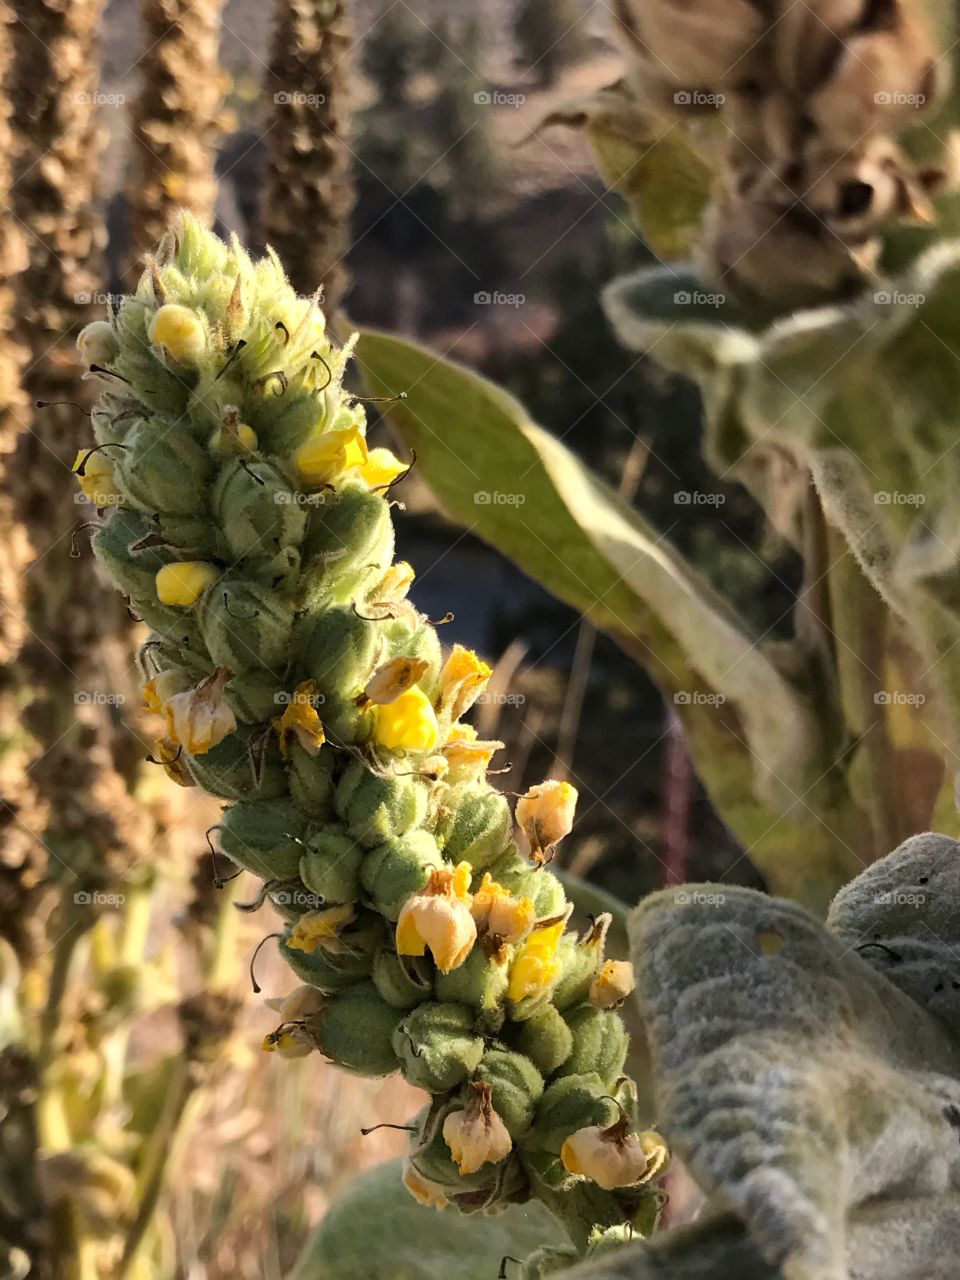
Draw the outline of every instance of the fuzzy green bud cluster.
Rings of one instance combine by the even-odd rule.
[[[565,930],[571,912],[559,880],[543,865],[572,824],[576,793],[568,783],[546,782],[520,799],[515,815],[527,854],[514,843],[515,816],[486,776],[497,742],[485,742],[462,720],[492,674],[476,655],[458,645],[444,654],[434,628],[406,598],[414,571],[395,561],[389,494],[407,468],[387,450],[367,448],[363,406],[341,386],[350,347],[333,344],[314,301],[296,297],[274,256],[256,262],[185,217],[164,241],[137,289],[79,345],[105,388],[93,416],[98,448],[77,458],[79,481],[104,518],[92,541],[101,564],[154,634],[144,650],[146,703],[165,723],[153,754],[180,785],[198,785],[225,802],[218,840],[225,856],[260,878],[285,923],[279,949],[303,985],[276,1002],[281,1021],[264,1046],[290,1057],[318,1051],[351,1072],[378,1077],[398,1070],[432,1097],[417,1124],[405,1178],[412,1193],[432,1204],[480,1208],[539,1195],[556,1206],[585,1183],[608,1201],[602,1226],[632,1221],[651,1195],[645,1184],[664,1161],[634,1133],[635,1088],[623,1075],[628,1040],[616,1008],[633,986],[629,966],[604,959],[604,919],[580,937]]]

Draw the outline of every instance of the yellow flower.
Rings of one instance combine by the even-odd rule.
[[[119,343],[111,323],[99,319],[87,325],[79,333],[76,344],[83,363],[89,368],[92,364],[107,365],[119,354]]]
[[[486,1163],[496,1163],[510,1154],[513,1144],[505,1125],[493,1106],[491,1085],[484,1083],[473,1083],[475,1095],[466,1109],[452,1112],[444,1119],[442,1134],[461,1175],[473,1174]]]
[[[184,674],[176,669],[171,669],[159,672],[145,683],[142,688],[143,701],[146,709],[157,714],[163,715],[165,704],[173,695],[181,691],[184,683]]]
[[[536,921],[536,909],[532,900],[528,897],[517,898],[494,880],[489,872],[485,872],[480,886],[473,896],[472,914],[486,949],[497,953],[503,946],[518,944],[529,935]]]
[[[403,1184],[420,1205],[441,1211],[448,1206],[448,1200],[441,1187],[422,1176],[407,1158],[404,1162],[402,1178]]]
[[[566,781],[550,780],[532,787],[516,803],[516,819],[529,843],[531,855],[542,864],[546,859],[545,855],[571,831],[578,795],[576,788]]]
[[[492,669],[472,651],[458,644],[454,646],[445,663],[440,678],[440,704],[453,721],[457,720],[471,707],[482,692],[492,675]]]
[[[387,487],[408,470],[408,464],[401,461],[387,448],[376,448],[370,451],[364,462],[360,465],[358,473],[361,479],[372,489]]]
[[[183,748],[165,738],[155,740],[153,753],[154,759],[163,766],[165,774],[179,785],[183,787],[191,787],[196,785],[193,779],[189,773],[183,760]]]
[[[343,904],[304,913],[298,920],[287,942],[289,948],[311,953],[319,948],[330,953],[339,953],[347,948],[340,936],[341,932],[356,919],[356,908],[351,904]]]
[[[628,995],[633,991],[635,984],[635,977],[632,965],[625,961],[608,960],[601,967],[590,988],[590,998],[593,1003],[604,1009],[614,1009],[620,1006]]]
[[[297,1028],[288,1028],[282,1027],[275,1031],[267,1034],[262,1041],[262,1050],[266,1052],[279,1052],[282,1057],[292,1059],[308,1056],[313,1051],[313,1047],[309,1042],[297,1035]]]
[[[206,349],[206,332],[203,322],[196,311],[178,304],[166,304],[161,306],[152,319],[148,331],[149,340],[159,346],[177,363],[196,365]]]
[[[240,422],[238,409],[231,406],[226,411],[221,425],[216,428],[209,439],[208,446],[212,452],[223,458],[233,457],[256,450],[258,443],[256,432],[247,424]]]
[[[119,505],[119,498],[112,462],[101,452],[93,452],[88,448],[77,453],[73,467],[83,494],[92,505],[101,508]],[[79,469],[82,465],[82,475]]]
[[[175,694],[163,703],[163,712],[167,719],[168,739],[175,744],[180,744],[192,755],[205,754],[237,729],[237,721],[232,710],[223,698],[224,688],[233,673],[229,668],[221,666],[192,689]]]
[[[562,966],[557,956],[557,950],[566,922],[566,916],[562,920],[532,932],[517,952],[511,967],[507,994],[509,999],[516,1003],[526,998],[538,995],[550,989],[558,981]]]
[[[366,442],[360,429],[354,425],[348,429],[326,431],[315,436],[295,451],[293,460],[300,483],[308,487],[331,483],[344,472],[365,463],[368,457]]]
[[[429,665],[427,661],[421,659],[401,656],[389,661],[378,669],[366,686],[362,696],[365,702],[381,705],[391,704],[416,684],[427,670]]]
[[[415,572],[412,566],[407,562],[397,562],[388,569],[376,592],[378,599],[384,603],[397,603],[405,599],[415,578]]]
[[[429,751],[434,749],[439,739],[439,727],[434,709],[426,695],[421,689],[415,687],[404,692],[391,703],[373,708],[374,722],[374,737],[379,744],[389,750]]]
[[[300,1058],[308,1055],[314,1047],[308,1035],[304,1034],[304,1022],[324,1008],[327,998],[318,988],[301,984],[285,997],[269,998],[265,1001],[268,1007],[280,1013],[282,1021],[278,1028],[264,1037],[261,1048],[267,1052],[279,1052],[284,1058]]]
[[[276,732],[281,753],[284,759],[288,759],[290,754],[290,740],[292,736],[310,756],[315,758],[326,739],[322,723],[314,703],[319,694],[315,680],[300,682],[281,716],[272,718],[272,724]]]
[[[189,607],[196,603],[204,593],[219,577],[219,572],[213,564],[202,561],[174,562],[166,565],[157,572],[155,581],[158,598],[162,604],[183,607]]]
[[[401,911],[396,928],[396,947],[399,955],[421,957],[429,947],[437,966],[443,973],[450,973],[465,961],[476,941],[477,931],[470,909],[472,900],[469,890],[472,869],[468,863],[462,862],[454,869],[447,868],[433,871],[425,888],[406,902]]]
[[[589,1178],[606,1190],[635,1185],[648,1181],[665,1167],[669,1157],[663,1138],[651,1130],[639,1135],[627,1133],[627,1119],[622,1118],[609,1127],[592,1126],[579,1129],[564,1141],[561,1152],[561,1161],[569,1173]]]
[[[267,998],[265,1002],[268,1008],[279,1013],[284,1023],[300,1021],[322,1010],[328,998],[318,988],[302,983],[286,996]]]
[[[475,726],[464,724],[454,724],[451,728],[446,741],[441,749],[451,771],[463,780],[475,780],[484,776],[494,754],[504,746],[503,742],[492,740],[480,740]]]

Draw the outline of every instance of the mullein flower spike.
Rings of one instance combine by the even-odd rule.
[[[407,599],[414,570],[395,562],[388,490],[408,468],[386,449],[367,449],[363,406],[341,388],[349,350],[332,345],[314,301],[296,297],[273,256],[256,263],[184,215],[134,293],[80,342],[83,356],[110,357],[95,421],[99,443],[123,444],[120,484],[110,460],[86,468],[81,483],[112,508],[92,541],[105,569],[153,630],[144,701],[165,723],[154,757],[181,785],[199,785],[226,802],[218,837],[225,856],[259,876],[285,922],[279,949],[303,985],[273,1005],[282,1019],[262,1047],[285,1058],[320,1052],[354,1073],[381,1076],[397,1069],[434,1098],[416,1126],[404,1183],[421,1202],[475,1209],[547,1194],[554,1209],[590,1172],[587,1154],[570,1170],[559,1157],[564,1143],[591,1125],[612,1124],[610,1090],[634,1097],[618,1085],[627,1039],[613,1007],[629,992],[628,966],[604,965],[602,917],[581,941],[565,930],[570,911],[559,882],[542,864],[571,829],[577,792],[567,783],[549,782],[532,789],[517,807],[530,857],[513,844],[510,808],[486,777],[499,742],[482,740],[461,718],[481,696],[493,672],[460,644],[444,656],[434,627]],[[632,1222],[645,1198],[650,1163],[620,1160],[605,1221]],[[597,1187],[612,1181],[601,1160]]]
[[[916,0],[705,0],[613,0],[618,32],[631,60],[630,85],[644,112],[672,120],[721,115],[728,144],[700,246],[701,265],[716,281],[742,297],[794,305],[859,284],[878,262],[884,230],[898,222],[930,222],[936,217],[931,197],[956,182],[956,132],[949,130],[935,164],[913,162],[900,140],[912,128],[927,141],[934,137],[927,123],[946,96],[950,59],[937,48],[930,20]]]

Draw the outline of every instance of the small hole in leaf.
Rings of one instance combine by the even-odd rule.
[[[757,932],[756,937],[757,944],[762,954],[770,956],[777,955],[782,949],[785,944],[783,937],[774,929],[765,929]]]

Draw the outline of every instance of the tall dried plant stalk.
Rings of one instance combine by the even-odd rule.
[[[262,219],[265,237],[284,263],[292,283],[300,293],[311,295],[322,286],[324,306],[329,315],[335,313],[350,281],[344,262],[354,196],[349,170],[350,154],[346,139],[349,125],[349,73],[351,41],[345,0],[276,0],[274,36],[265,89],[271,112],[267,134],[268,164]]]
[[[45,821],[32,832],[45,851],[47,873],[62,888],[62,909],[52,926],[51,986],[47,1027],[52,1033],[74,943],[96,917],[90,905],[73,897],[113,882],[145,833],[145,822],[116,763],[132,756],[131,738],[115,720],[125,663],[107,665],[102,638],[105,619],[109,635],[128,637],[130,622],[93,583],[78,594],[70,557],[71,535],[85,509],[74,504],[73,461],[87,429],[82,405],[90,401],[74,348],[76,333],[97,304],[103,227],[95,196],[101,133],[95,115],[99,68],[97,40],[102,0],[16,0],[11,120],[15,137],[12,209],[28,240],[29,261],[16,280],[17,331],[28,353],[22,384],[28,399],[61,402],[24,417],[14,452],[7,458],[5,493],[29,543],[30,562],[21,578],[23,642],[15,656],[21,686],[28,694],[20,721],[36,745],[29,775],[45,808]]]
[[[207,225],[213,224],[217,187],[215,164],[217,143],[225,124],[222,105],[224,79],[218,65],[222,0],[144,0],[142,11],[144,53],[141,60],[142,86],[133,111],[134,151],[128,195],[132,267],[157,244],[179,209],[187,208]]]

